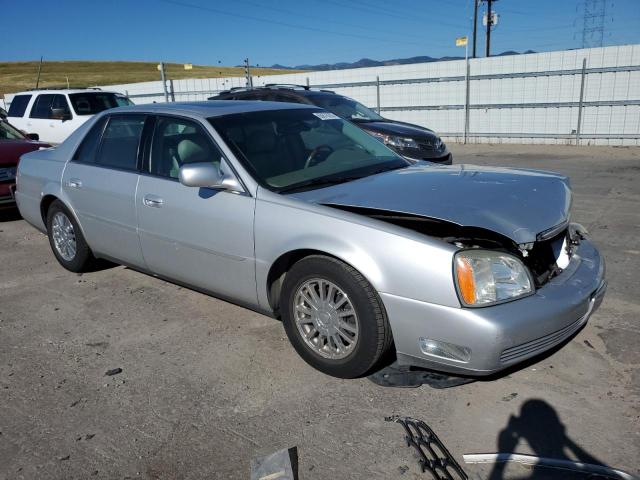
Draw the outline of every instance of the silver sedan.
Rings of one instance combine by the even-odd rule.
[[[73,272],[89,271],[100,257],[231,301],[282,319],[291,343],[305,361],[327,374],[348,378],[368,374],[393,354],[400,363],[471,376],[489,375],[559,345],[583,327],[603,297],[606,286],[603,260],[583,227],[569,222],[571,193],[567,177],[530,170],[437,165],[407,160],[352,124],[318,108],[286,103],[218,101],[125,107],[106,111],[87,122],[58,147],[24,155],[19,165],[16,198],[23,218],[48,235],[53,253],[62,266]]]

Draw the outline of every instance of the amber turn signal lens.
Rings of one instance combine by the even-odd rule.
[[[472,305],[476,303],[476,290],[472,267],[469,260],[466,258],[458,257],[456,260],[456,272],[459,291],[465,303],[469,305]]]

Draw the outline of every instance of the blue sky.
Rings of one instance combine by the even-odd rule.
[[[26,10],[24,2],[2,2],[2,38],[5,45],[0,56],[3,61],[32,60],[42,56],[50,60],[126,60],[159,61],[213,65],[237,65],[248,55],[252,64],[267,65],[278,63],[288,65],[328,63],[357,60],[366,57],[380,60],[420,55],[439,56],[464,54],[463,50],[453,46],[454,38],[470,31],[472,0],[279,0],[110,0],[101,2],[88,0],[30,0]],[[582,47],[581,0],[498,0],[493,9],[500,14],[500,21],[492,35],[492,54],[508,50],[528,50],[545,51]],[[604,45],[640,43],[640,0],[607,0]],[[484,37],[480,31],[478,53],[484,54]]]

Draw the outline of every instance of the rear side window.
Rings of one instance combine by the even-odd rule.
[[[72,160],[84,163],[95,163],[95,159],[101,135],[103,131],[106,122],[106,118],[102,118],[93,126],[85,137],[80,146],[76,151]]]
[[[80,93],[70,94],[69,97],[74,110],[79,115],[92,115],[103,111],[107,109],[130,105],[134,104],[125,96],[118,94],[106,92],[84,92]]]
[[[23,117],[26,110],[28,104],[32,96],[33,95],[18,95],[13,98],[8,113],[8,117]]]
[[[137,170],[138,151],[141,135],[146,118],[145,115],[114,115],[109,117],[108,122],[104,130],[100,147],[97,155],[95,165],[128,170]]]

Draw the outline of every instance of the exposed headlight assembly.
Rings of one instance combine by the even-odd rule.
[[[534,293],[533,282],[529,271],[519,259],[509,254],[484,250],[464,250],[457,253],[454,258],[454,271],[456,287],[461,301],[467,307],[481,307],[501,303]]]
[[[385,144],[389,146],[402,149],[407,148],[411,148],[418,149],[419,147],[415,140],[408,138],[383,134],[378,132],[367,130],[367,134],[368,133],[382,141]]]

